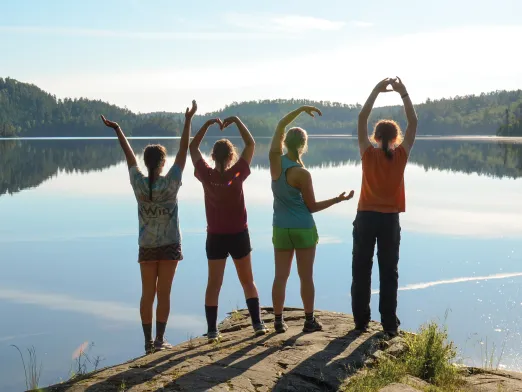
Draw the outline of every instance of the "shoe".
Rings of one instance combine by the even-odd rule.
[[[303,332],[307,333],[319,331],[322,331],[323,327],[321,323],[319,323],[315,317],[311,320],[305,320],[304,326],[303,328]]]
[[[261,336],[266,335],[269,331],[267,327],[265,325],[263,321],[260,321],[262,322],[253,325],[253,328],[255,332],[255,336]]]
[[[169,343],[168,343],[166,339],[162,339],[164,340],[155,340],[154,343],[154,347],[155,351],[162,351],[166,350],[171,349],[174,347]]]
[[[398,336],[399,334],[398,330],[396,329],[392,329],[394,330],[384,330],[384,334],[388,336],[389,338],[393,338]]]
[[[356,325],[354,329],[355,332],[359,334],[362,334],[367,332],[369,327],[368,324],[363,324],[365,325]]]
[[[282,320],[280,321],[274,321],[274,329],[276,333],[285,333],[288,329],[288,325]]]
[[[152,340],[150,341],[145,343],[145,354],[148,355],[154,353],[155,349],[154,345],[154,341]]]
[[[222,337],[219,331],[209,331],[207,334],[208,343],[218,343],[221,339]]]

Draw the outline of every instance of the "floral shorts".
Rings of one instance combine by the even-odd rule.
[[[150,262],[168,260],[178,261],[183,259],[183,257],[180,243],[177,243],[153,248],[149,248],[139,247],[139,253],[138,262]]]

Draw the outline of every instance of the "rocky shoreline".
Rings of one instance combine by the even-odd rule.
[[[324,331],[308,334],[302,332],[304,317],[302,309],[285,309],[285,317],[290,329],[284,334],[271,333],[261,337],[254,337],[247,311],[243,310],[234,312],[219,325],[224,339],[218,344],[208,344],[206,338],[199,337],[178,345],[172,350],[160,352],[134,359],[125,363],[96,371],[81,378],[43,389],[47,392],[164,391],[248,391],[255,392],[278,391],[346,391],[349,380],[363,368],[371,367],[381,356],[398,357],[407,347],[400,336],[390,340],[385,339],[379,324],[372,323],[368,332],[361,335],[353,331],[354,325],[352,315],[317,310],[317,314],[324,326]],[[467,368],[466,382],[470,391],[522,391],[522,374],[507,372],[496,372]],[[420,380],[412,379],[405,384],[394,384],[386,387],[383,391],[409,391],[426,390],[429,385]],[[263,308],[263,319],[271,326],[273,315],[271,308]]]

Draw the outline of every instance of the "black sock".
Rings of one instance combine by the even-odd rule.
[[[276,313],[275,315],[275,320],[273,321],[278,322],[283,322],[283,314],[277,315]]]
[[[313,321],[314,319],[314,312],[310,312],[312,313],[305,313],[305,320],[308,321]]]
[[[145,340],[146,343],[150,342],[152,339],[152,324],[142,324]]]
[[[156,341],[162,342],[164,340],[164,336],[166,328],[167,323],[165,322],[158,322],[157,320],[156,325]]]
[[[252,324],[257,324],[261,323],[260,306],[259,302],[259,298],[250,298],[246,300],[247,306],[252,320]]]
[[[208,329],[208,332],[216,332],[217,330],[217,318],[218,306],[209,306],[205,305],[205,311]]]

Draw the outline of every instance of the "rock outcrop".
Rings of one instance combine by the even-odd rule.
[[[81,378],[43,389],[48,392],[106,392],[185,391],[189,392],[210,391],[234,391],[257,392],[279,391],[302,392],[324,392],[344,390],[347,383],[362,367],[370,366],[381,357],[398,357],[407,349],[401,336],[387,341],[378,323],[372,323],[365,334],[355,334],[352,316],[335,312],[317,311],[317,315],[324,326],[324,331],[309,334],[303,333],[304,314],[302,309],[285,309],[285,319],[290,329],[284,334],[271,333],[261,337],[254,337],[247,310],[234,312],[219,325],[223,338],[219,344],[209,344],[204,336],[177,345],[171,350],[140,357],[123,364],[103,369]],[[522,392],[522,375],[518,373],[487,371],[482,369],[464,368],[467,384],[465,391],[498,392]],[[384,392],[426,390],[429,384],[409,376],[400,384],[392,384],[380,390]],[[263,318],[270,327],[274,317],[271,308],[263,308]]]
[[[353,318],[347,314],[319,311],[316,314],[324,326],[324,331],[307,334],[302,332],[304,314],[301,309],[286,309],[285,318],[290,330],[283,334],[270,333],[261,337],[254,337],[247,311],[235,312],[221,323],[220,328],[223,338],[219,344],[208,344],[206,338],[202,337],[180,344],[173,349],[138,358],[123,364],[100,370],[81,379],[50,387],[45,390],[55,392],[154,391],[249,391],[254,392],[277,391],[336,391],[376,353],[382,353],[389,345],[382,345],[383,335],[378,324],[371,324],[368,332],[361,335],[355,333]],[[263,318],[270,328],[273,316],[270,308],[263,308]]]

